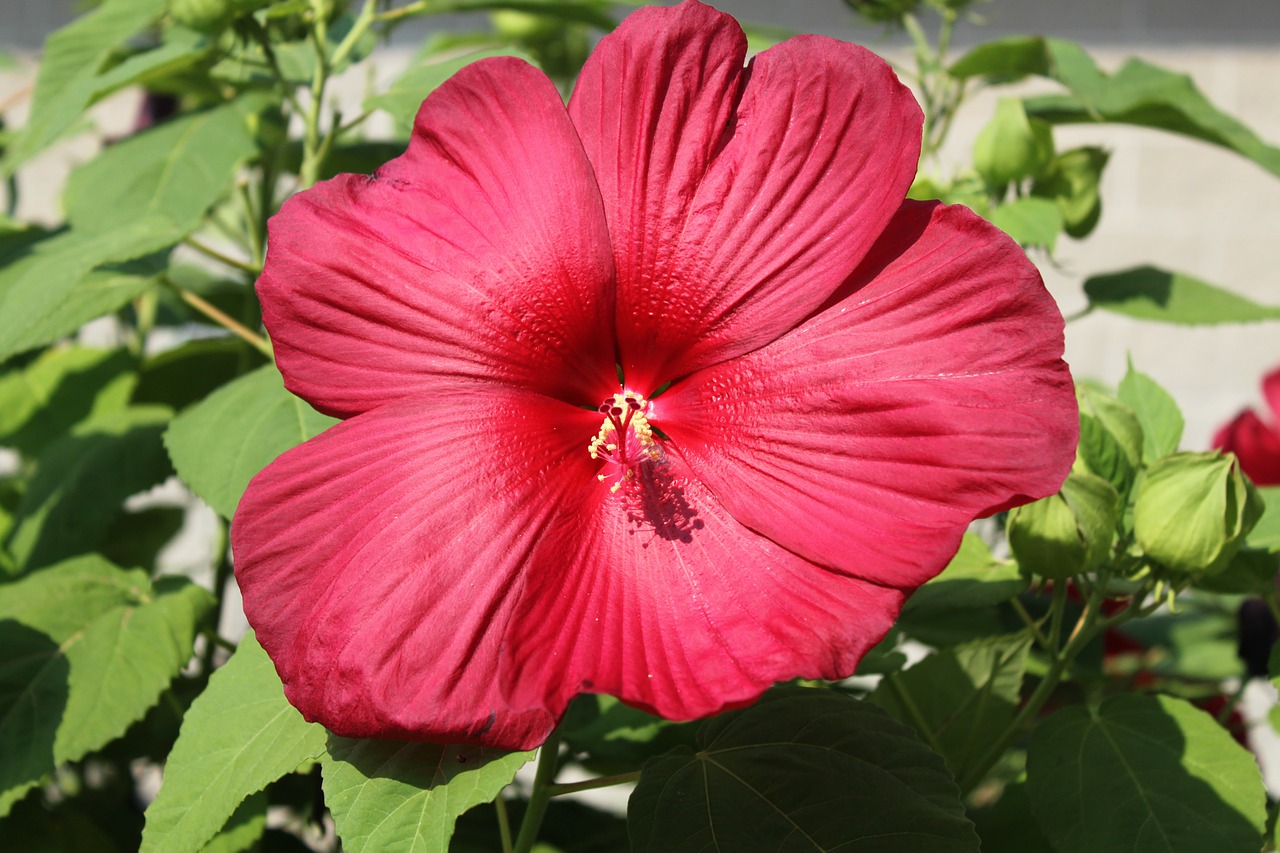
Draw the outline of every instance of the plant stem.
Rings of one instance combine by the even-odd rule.
[[[234,258],[205,244],[193,237],[189,236],[183,239],[184,244],[206,256],[225,265],[246,273],[256,278],[261,272],[261,268],[249,262]]]
[[[185,302],[235,335],[248,343],[268,358],[273,358],[273,352],[270,343],[265,339],[207,301],[203,297],[179,287],[166,277],[163,282]]]
[[[1046,652],[1054,653],[1054,645],[1046,635],[1041,631],[1039,623],[1031,617],[1025,607],[1015,596],[1009,602],[1027,627],[1032,633],[1037,642]]]
[[[553,783],[548,786],[551,797],[614,786],[638,781],[640,777],[640,771],[633,771],[625,773],[603,776],[574,783]]]
[[[1035,717],[1057,687],[1066,668],[1102,627],[1097,624],[1106,584],[1104,578],[1099,578],[1081,614],[1071,632],[1065,648],[1053,655],[1050,668],[1005,731],[978,760],[971,764],[958,781],[962,796],[967,795],[987,774],[1022,733],[1024,729]],[[1052,635],[1055,643],[1059,642],[1060,612],[1065,605],[1065,583],[1056,583],[1054,592],[1052,621],[1054,628]]]
[[[513,849],[513,853],[530,853],[534,845],[551,796],[551,789],[559,766],[559,750],[561,735],[558,729],[553,731],[539,751],[538,764],[528,805],[517,837]]]
[[[510,826],[510,822],[505,801],[500,793],[498,797],[494,800],[494,805],[496,813],[502,849],[503,853],[512,853],[512,840]]]
[[[896,678],[894,674],[889,674],[885,679],[894,695],[902,705],[921,738],[934,752],[942,756],[944,752],[934,732],[913,698],[900,683],[900,679]]]

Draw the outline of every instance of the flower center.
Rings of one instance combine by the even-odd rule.
[[[643,396],[631,391],[623,391],[605,400],[598,409],[606,417],[598,433],[589,444],[588,450],[591,458],[603,460],[606,464],[596,478],[602,482],[611,482],[610,491],[615,494],[629,481],[634,480],[641,465],[657,462],[662,458],[662,449],[657,443],[648,420],[650,404]]]

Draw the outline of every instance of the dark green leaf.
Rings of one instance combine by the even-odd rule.
[[[712,718],[702,727],[699,752],[681,749],[647,763],[630,801],[629,826],[635,853],[682,851],[817,850],[847,849],[906,852],[978,851],[979,842],[961,804],[955,784],[940,757],[919,742],[912,731],[873,705],[829,691],[797,688],[778,692],[748,709]]]
[[[473,806],[493,800],[514,777],[517,770],[533,756],[532,752],[506,752],[483,747],[438,745],[375,740],[356,740],[331,736],[327,752],[321,759],[326,804],[330,807],[344,850],[354,853],[393,850],[403,853],[422,853],[447,850],[457,817]]]
[[[1091,306],[1131,317],[1187,325],[1203,325],[1251,322],[1280,318],[1280,307],[1263,305],[1186,275],[1149,266],[1143,266],[1120,272],[1090,277],[1085,283],[1085,291]]]
[[[64,193],[64,205],[70,226],[80,233],[91,234],[117,230],[121,223],[151,217],[170,223],[181,234],[195,229],[205,211],[226,192],[239,164],[254,154],[257,144],[248,129],[243,105],[233,102],[207,111],[185,115],[117,143],[73,172]]]
[[[1028,584],[1014,562],[997,560],[980,537],[972,533],[966,533],[958,552],[942,573],[916,590],[905,606],[904,611],[980,607],[987,607],[1007,601],[1026,589]]]
[[[127,511],[118,516],[103,536],[103,541],[97,551],[118,565],[136,566],[149,570],[155,568],[157,556],[162,549],[173,540],[181,528],[186,514],[182,507],[166,506],[156,506],[136,511]]]
[[[182,578],[163,578],[152,585],[143,571],[122,571],[96,555],[70,560],[0,588],[0,626],[3,661],[0,665],[0,814],[57,764],[78,759],[121,735],[151,707],[191,655],[196,626],[212,603],[207,592]]]
[[[1122,630],[1127,635],[1158,653],[1148,656],[1147,665],[1154,673],[1185,679],[1216,681],[1239,677],[1243,672],[1243,666],[1237,655],[1237,625],[1234,611],[1217,608],[1201,608],[1182,601],[1177,615],[1161,614],[1126,623]]]
[[[1142,462],[1149,464],[1164,456],[1176,452],[1182,436],[1184,421],[1176,402],[1166,391],[1147,375],[1136,371],[1130,361],[1127,372],[1118,388],[1118,399],[1132,410],[1142,427],[1143,441]]]
[[[631,707],[608,695],[584,695],[575,700],[572,711],[563,724],[565,741],[575,752],[588,754],[584,762],[589,769],[603,775],[627,772],[638,767],[646,760],[681,745],[693,747],[695,740],[696,724],[673,722]]]
[[[1208,715],[1180,699],[1164,696],[1123,695],[1106,700],[1099,708],[1069,707],[1054,714],[1034,731],[1028,753],[1028,791],[1032,808],[1043,831],[1060,853],[1129,853],[1139,850],[1230,853],[1260,850],[1266,809],[1265,791],[1256,760]]]
[[[1015,82],[1028,76],[1043,76],[1062,81],[1086,91],[1094,90],[1103,81],[1103,75],[1091,58],[1076,44],[1061,39],[1032,36],[1015,36],[982,44],[974,48],[950,67],[949,72],[952,76],[963,79],[976,76],[985,77],[995,82]]]
[[[165,435],[165,442],[178,473],[192,490],[226,518],[231,518],[249,479],[283,452],[318,434],[336,421],[313,410],[305,403],[287,392],[276,367],[268,365],[242,377],[176,417]]]
[[[1053,848],[1044,837],[1031,812],[1024,782],[1014,782],[1005,786],[998,801],[991,807],[970,810],[970,815],[974,821],[981,839],[983,853],[1054,853]]]
[[[196,853],[225,826],[244,800],[323,752],[326,733],[321,725],[307,723],[287,701],[273,665],[252,634],[246,634],[230,661],[211,676],[208,688],[195,700],[184,718],[180,735],[167,761],[164,781],[156,798],[147,810],[141,853]]]
[[[242,341],[232,337],[196,340],[147,359],[141,366],[132,401],[137,404],[161,404],[179,410],[203,399],[220,387],[235,379],[243,363],[258,366],[263,360],[262,356]]]
[[[159,407],[136,407],[84,422],[45,449],[19,510],[9,546],[19,563],[29,570],[95,548],[121,510],[124,499],[164,480],[172,472],[163,449],[161,436],[171,412]]]
[[[934,653],[904,671],[886,676],[869,699],[901,721],[914,727],[946,760],[951,771],[959,778],[985,752],[1011,722],[1016,712],[1031,639],[1026,633],[983,640]]]
[[[30,115],[26,125],[8,149],[3,163],[4,171],[11,172],[21,163],[47,146],[68,129],[101,88],[98,74],[111,54],[128,39],[145,28],[163,12],[166,0],[106,0],[100,6],[60,29],[48,38],[37,77]]]
[[[48,350],[23,368],[14,368],[0,376],[0,444],[13,447],[31,456],[37,456],[48,443],[64,435],[76,424],[88,419],[125,409],[137,379],[134,359],[128,352],[69,347]]]

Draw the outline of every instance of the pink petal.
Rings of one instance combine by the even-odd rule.
[[[278,668],[290,700],[307,717],[342,735],[388,737],[527,748],[541,742],[578,691],[605,692],[673,718],[690,718],[747,702],[782,678],[845,676],[891,626],[905,593],[809,564],[736,522],[675,455],[655,464],[616,495],[599,482],[586,443],[599,427],[599,415],[527,392],[459,383],[428,400],[404,401],[352,418],[279,458],[250,484],[233,525],[234,556],[249,619]]]
[[[618,273],[618,332],[628,385],[645,390],[693,370],[750,351],[778,337],[821,304],[854,269],[898,207],[914,175],[919,149],[921,115],[917,105],[884,62],[862,48],[813,35],[794,38],[755,57],[748,74],[741,69],[746,41],[733,20],[693,0],[672,9],[647,8],[632,15],[592,53],[569,106],[598,179],[605,202]]]
[[[516,59],[491,59],[467,67],[430,95],[420,110],[408,151],[370,176],[343,175],[292,197],[271,222],[267,264],[258,286],[277,358],[289,388],[323,411],[345,417],[392,400],[426,391],[440,376],[469,376],[502,380],[587,405],[595,405],[616,386],[611,260],[603,211],[591,171],[554,85],[539,71]]]
[[[510,748],[530,748],[545,739],[563,708],[511,703],[503,660],[512,639],[524,629],[516,619],[532,556],[557,529],[573,523],[571,493],[600,490],[585,445],[598,426],[599,415],[528,392],[456,383],[426,399],[406,400],[350,419],[278,458],[252,481],[235,516],[232,533],[236,575],[244,594],[246,615],[281,675],[288,698],[305,716],[342,735],[485,743]]]
[[[1243,471],[1255,484],[1265,486],[1280,485],[1280,430],[1267,425],[1251,410],[1246,410],[1221,429],[1214,438],[1212,445],[1236,455]]]
[[[512,699],[561,708],[576,692],[603,692],[670,719],[690,719],[749,703],[776,682],[798,677],[835,679],[851,674],[860,658],[887,633],[905,598],[905,592],[824,569],[801,559],[739,523],[672,453],[631,492],[596,491],[594,501],[583,509],[577,537],[548,547],[549,563],[530,575],[517,619],[520,630],[511,634],[512,670],[522,675],[512,686]]]
[[[944,567],[969,520],[1056,492],[1071,465],[1077,440],[1077,411],[1068,370],[1062,361],[1063,321],[1035,270],[1015,244],[966,208],[908,202],[855,276],[823,312],[765,349],[698,373],[657,400],[650,420],[669,435],[696,473],[739,521],[805,558],[872,581],[908,587],[919,584]]]
[[[1280,425],[1280,369],[1276,369],[1267,375],[1263,381],[1263,393],[1271,412],[1274,424]]]

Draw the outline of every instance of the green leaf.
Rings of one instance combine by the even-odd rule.
[[[73,332],[86,318],[85,309],[75,300],[87,290],[116,288],[109,302],[116,304],[121,283],[85,278],[97,267],[136,260],[168,248],[182,238],[183,233],[162,217],[148,217],[128,222],[115,230],[97,234],[83,234],[73,230],[51,236],[33,245],[30,252],[11,264],[0,269],[0,314],[6,321],[0,325],[0,361],[13,354],[45,344],[58,337]],[[124,285],[131,294],[151,285],[135,281]]]
[[[149,403],[166,405],[177,410],[183,409],[203,399],[238,376],[243,362],[247,360],[252,365],[259,365],[263,360],[262,355],[237,338],[228,337],[195,340],[147,359],[142,364],[132,399],[134,403],[142,404]]]
[[[115,311],[159,284],[167,262],[165,251],[133,261],[101,267],[90,272],[78,281],[56,302],[50,302],[39,319],[32,323],[17,340],[15,348],[20,351],[48,344],[73,334],[86,322]]]
[[[1149,376],[1135,370],[1130,359],[1127,372],[1118,388],[1118,399],[1133,411],[1142,428],[1143,440],[1142,462],[1149,464],[1164,456],[1176,452],[1182,436],[1184,425],[1183,417],[1174,399]]]
[[[182,578],[162,578],[152,585],[142,570],[122,571],[98,556],[72,559],[0,588],[0,648],[4,657],[0,665],[0,815],[57,764],[75,760],[119,737],[150,708],[190,656],[197,625],[213,602],[207,592]]]
[[[130,38],[150,25],[164,10],[166,0],[106,0],[100,6],[60,29],[47,39],[37,77],[30,115],[26,125],[7,150],[2,169],[9,174],[21,163],[50,144],[70,127],[101,88],[98,74],[112,53]]]
[[[447,852],[456,819],[470,807],[493,800],[514,777],[517,770],[531,758],[534,752],[507,752],[481,747],[348,739],[331,735],[327,752],[321,758],[324,793],[344,849],[349,852],[394,850],[408,853]]]
[[[1184,701],[1167,696],[1124,695],[1110,698],[1097,708],[1070,707],[1057,712],[1034,731],[1028,752],[1028,795],[1041,828],[1060,853],[1129,853],[1136,851],[1253,853],[1261,848],[1267,796],[1254,758],[1208,715]]]
[[[1024,781],[1006,784],[1000,794],[1000,798],[992,807],[971,809],[969,813],[975,824],[982,841],[982,853],[1054,853],[1053,848],[1044,837],[1031,812]]]
[[[1150,266],[1142,266],[1128,270],[1090,277],[1084,287],[1091,307],[1136,318],[1186,325],[1204,325],[1253,322],[1280,318],[1280,306],[1265,306],[1187,275]]]
[[[164,480],[171,471],[160,437],[171,412],[161,407],[135,407],[82,423],[67,435],[51,444],[42,455],[18,512],[9,547],[19,563],[29,570],[73,555],[94,549],[121,511],[124,499]]]
[[[259,792],[246,798],[230,817],[222,830],[201,849],[201,853],[238,853],[249,850],[259,850],[258,844],[266,827],[268,803],[268,798],[265,792]]]
[[[87,235],[119,229],[120,223],[150,217],[166,222],[182,234],[195,229],[205,211],[227,191],[240,163],[254,154],[257,145],[247,126],[243,106],[234,102],[203,112],[185,115],[123,140],[74,171],[68,181],[64,195],[65,212],[72,228]]]
[[[67,433],[75,424],[88,419],[124,409],[137,380],[134,357],[122,350],[100,350],[76,347],[47,350],[25,368],[14,368],[0,375],[0,443],[32,456],[38,455],[47,444]]]
[[[1270,486],[1268,487],[1257,487],[1257,491],[1263,503],[1264,509],[1263,514],[1256,525],[1249,533],[1246,541],[1249,547],[1273,552],[1280,552],[1280,486]]]
[[[283,452],[318,434],[337,421],[315,411],[285,390],[279,373],[272,364],[239,378],[176,417],[165,435],[165,443],[178,473],[191,489],[224,517],[231,519],[242,494],[253,476]]]
[[[1016,563],[996,559],[981,538],[973,533],[965,533],[958,552],[942,573],[916,590],[904,607],[904,611],[981,607],[987,607],[1007,601],[1027,589],[1028,582],[1019,571]]]
[[[678,750],[647,763],[630,801],[628,821],[635,853],[682,850],[725,851],[804,849],[894,850],[898,853],[978,851],[979,841],[961,803],[956,786],[940,757],[921,744],[912,731],[875,706],[826,690],[795,688],[769,694],[754,707],[709,719],[700,730],[700,751]]]
[[[1026,99],[1028,113],[1055,124],[1102,121],[1135,125],[1168,131],[1207,142],[1233,151],[1251,160],[1274,175],[1280,176],[1280,147],[1266,144],[1248,127],[1215,107],[1198,89],[1188,75],[1167,70],[1138,59],[1131,59],[1094,89],[1073,89],[1074,97],[1050,96]]]
[[[1077,454],[1090,472],[1108,481],[1122,496],[1127,495],[1141,464],[1145,440],[1140,422],[1134,412],[1124,404],[1091,388],[1077,385],[1077,398],[1080,408],[1080,441]]]
[[[682,745],[693,747],[695,740],[696,724],[670,721],[627,705],[608,695],[583,694],[574,701],[562,724],[565,743],[576,753],[585,754],[583,764],[593,772],[603,775],[623,773],[633,770],[648,759]]]
[[[950,67],[949,73],[960,80],[980,75],[994,82],[1015,82],[1029,76],[1044,76],[1064,82],[1070,87],[1085,91],[1094,91],[1103,82],[1104,76],[1096,64],[1080,46],[1066,40],[1033,36],[1014,36],[978,45]]]
[[[405,71],[384,92],[367,97],[362,108],[366,110],[383,110],[392,116],[405,128],[411,128],[417,112],[426,96],[465,66],[482,59],[494,57],[516,57],[532,62],[528,54],[512,46],[493,44],[451,44],[443,39],[435,49],[429,46],[425,56]]]
[[[1001,97],[998,102],[995,115],[979,134],[975,142],[973,157],[975,168],[991,187],[1001,187],[1034,174],[1051,160],[1054,149],[1050,128],[1042,122],[1033,123],[1029,120],[1019,98]]]
[[[901,672],[888,675],[868,698],[901,721],[916,728],[924,739],[942,755],[951,771],[959,778],[982,755],[1012,721],[1017,708],[1032,637],[1025,633],[985,639],[931,654],[918,663]]]
[[[1032,195],[1052,199],[1058,207],[1065,232],[1077,239],[1087,236],[1097,224],[1101,213],[1099,189],[1102,173],[1110,155],[1105,149],[1094,147],[1083,147],[1064,152],[1056,156],[1040,176],[1036,178],[1032,186]]]
[[[164,780],[157,797],[147,810],[140,853],[175,853],[200,851],[225,825],[246,798],[323,753],[326,733],[322,726],[306,722],[286,700],[280,680],[268,656],[251,633],[245,636],[229,662],[211,676],[208,686],[193,703],[184,718],[179,736],[167,760]]]
[[[1196,87],[1189,76],[1164,69],[1138,59],[1130,59],[1114,75],[1106,75],[1079,45],[1059,39],[1032,37],[1014,37],[977,46],[949,69],[958,79],[981,75],[996,82],[1012,82],[1030,75],[1044,76],[1062,83],[1070,93],[1027,98],[1025,104],[1028,115],[1056,124],[1083,122],[1116,122],[1165,130],[1209,142],[1241,154],[1276,175],[1280,175],[1280,148],[1267,144],[1243,124],[1214,107]]]
[[[990,212],[989,220],[1022,246],[1042,246],[1052,251],[1058,236],[1064,228],[1063,216],[1057,203],[1051,200],[1030,196],[1003,203]]]

